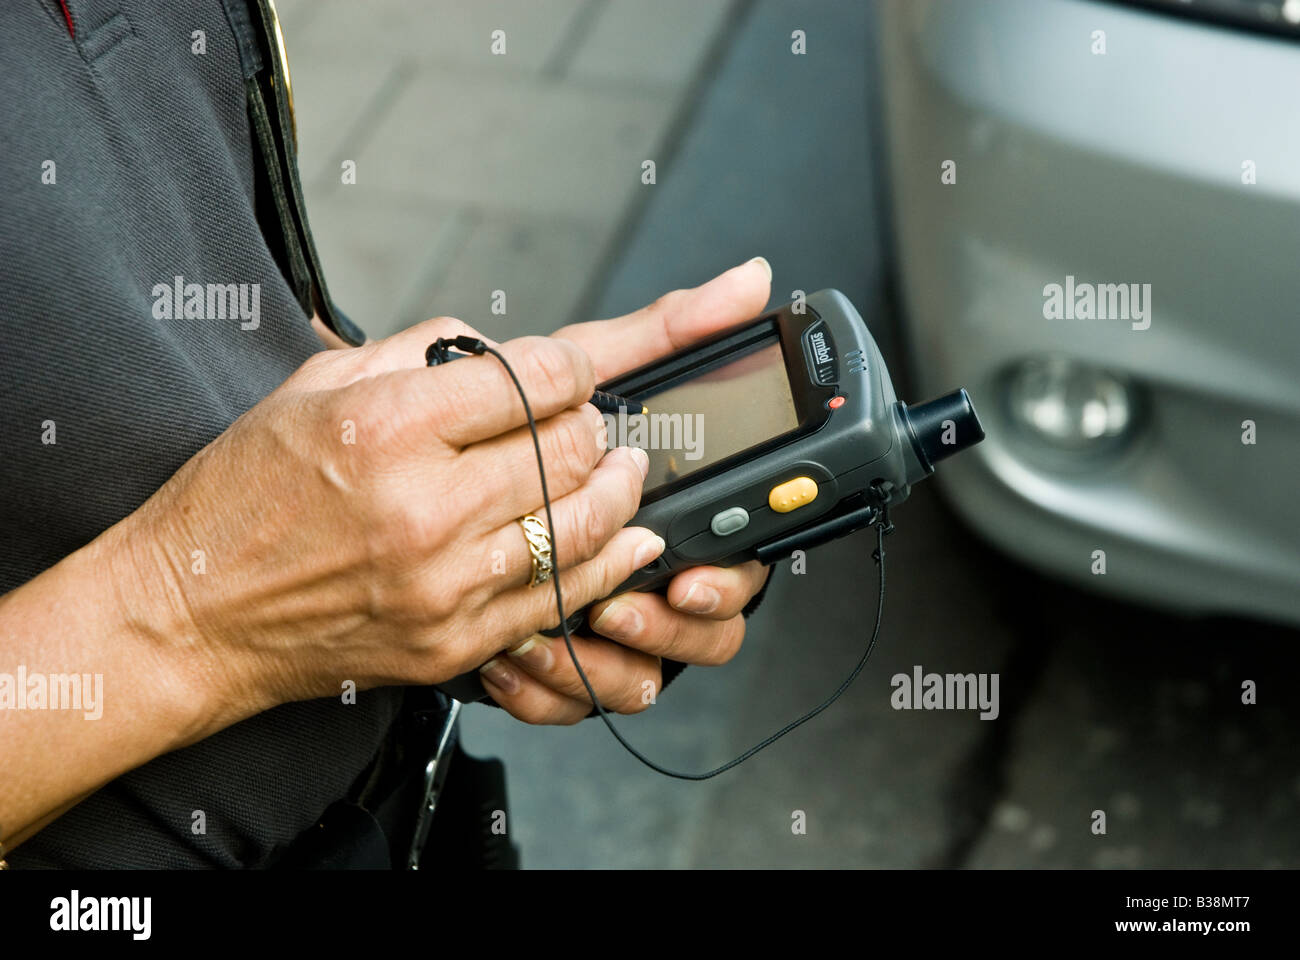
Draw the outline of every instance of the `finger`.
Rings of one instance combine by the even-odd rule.
[[[597,697],[605,708],[622,714],[639,713],[654,702],[662,683],[660,658],[597,638],[581,636],[572,636],[573,650]],[[508,652],[509,659],[531,676],[556,692],[590,705],[590,697],[562,638],[548,638],[538,634]]]
[[[739,615],[720,621],[676,611],[660,594],[631,592],[614,598],[590,624],[595,633],[649,654],[698,665],[718,665],[731,659],[740,648],[745,632],[745,619]]]
[[[668,293],[643,309],[619,318],[572,325],[561,328],[552,336],[573,341],[592,357],[598,382],[606,380],[671,352],[717,331],[761,315],[770,295],[771,268],[765,259],[758,257],[727,271],[698,287]]]
[[[625,527],[616,534],[594,558],[569,569],[562,569],[567,563],[560,552],[560,584],[566,616],[609,594],[635,571],[660,555],[665,547],[662,538],[645,528]],[[499,594],[494,604],[503,620],[501,629],[489,632],[488,636],[524,638],[560,624],[553,585],[548,583],[534,587],[524,586]],[[485,653],[490,656],[496,651],[488,649]]]
[[[495,702],[517,719],[532,724],[569,725],[579,722],[591,712],[590,702],[572,699],[548,687],[502,656],[491,661],[479,670],[484,689]]]
[[[494,528],[543,504],[543,498],[536,451],[531,433],[525,425],[503,435],[465,447],[459,461],[467,476],[474,477],[482,502],[494,505],[489,515],[481,516],[485,529]],[[582,404],[538,423],[537,430],[549,495],[554,502],[583,486],[607,451],[607,430],[604,418],[589,404]]]
[[[527,418],[515,384],[498,358],[486,355],[459,359],[432,369],[397,370],[377,379],[381,409],[403,413],[405,428],[426,431],[452,447],[464,447],[527,424]],[[573,343],[548,337],[525,337],[509,341],[498,348],[518,378],[537,422],[588,401],[594,392],[594,372],[589,357]]]
[[[630,448],[618,448],[603,459],[580,489],[552,503],[551,515],[557,529],[550,530],[553,562],[558,557],[560,569],[573,568],[596,557],[637,511],[644,474],[645,452]],[[532,571],[532,555],[518,522],[513,519],[490,535],[487,542],[493,558],[504,560],[492,568],[505,576],[500,589],[529,584]],[[534,501],[526,507],[515,507],[521,514],[530,513],[546,523],[545,511],[536,507]],[[561,585],[569,611],[579,609],[568,596],[566,584],[562,581]],[[547,604],[554,608],[553,589],[546,588]]]
[[[769,569],[756,561],[751,561],[729,568],[704,566],[690,569],[676,576],[670,583],[666,595],[670,605],[680,611],[719,620],[729,619],[742,611],[767,580]],[[602,610],[593,610],[593,616],[598,616]]]
[[[754,560],[728,568],[702,566],[689,569],[678,575],[670,582],[666,595],[670,606],[679,611],[716,620],[727,620],[741,612],[766,582],[771,570]],[[593,604],[589,612],[589,620],[594,623],[604,612],[612,599]]]
[[[329,349],[312,356],[290,380],[295,389],[334,389],[348,386],[359,381],[400,370],[414,370],[426,367],[425,349],[439,337],[472,336],[483,338],[469,326],[452,317],[437,317],[418,324],[382,340],[347,349]],[[328,347],[347,346],[317,319],[313,319],[313,327]]]
[[[438,338],[450,339],[459,336],[471,336],[482,340],[492,346],[500,346],[497,342],[485,337],[466,323],[454,317],[440,316],[415,324],[366,347],[365,367],[367,375],[371,375],[405,369],[419,369],[427,366],[426,351]]]

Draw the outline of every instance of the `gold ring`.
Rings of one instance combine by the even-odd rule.
[[[552,546],[551,537],[542,521],[532,514],[520,518],[517,522],[521,525],[531,554],[532,568],[529,587],[545,583],[551,579],[553,573]]]

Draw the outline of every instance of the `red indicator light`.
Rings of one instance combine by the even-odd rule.
[[[837,395],[829,400],[827,404],[828,408],[833,410],[839,408],[846,402],[846,398],[841,395]]]

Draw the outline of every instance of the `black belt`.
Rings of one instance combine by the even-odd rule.
[[[349,797],[332,804],[315,825],[298,837],[274,866],[291,869],[448,869],[518,868],[518,853],[509,840],[504,764],[495,759],[480,760],[462,751],[457,734],[460,705],[431,688],[407,688],[403,708],[380,752]]]

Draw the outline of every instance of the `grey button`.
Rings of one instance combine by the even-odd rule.
[[[749,515],[745,508],[737,506],[723,510],[714,515],[709,526],[716,536],[726,536],[737,532],[745,528],[749,522]]]

